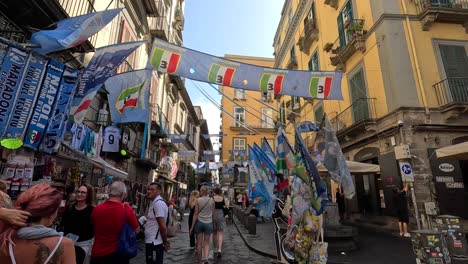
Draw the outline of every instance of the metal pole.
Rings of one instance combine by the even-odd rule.
[[[421,226],[419,216],[417,204],[416,200],[416,196],[415,195],[413,183],[410,183],[411,193],[414,209],[414,211],[418,229],[419,231],[421,228]]]

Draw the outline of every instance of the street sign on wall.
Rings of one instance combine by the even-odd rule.
[[[402,181],[405,182],[414,182],[414,177],[412,168],[410,163],[406,161],[399,161],[399,165],[400,171],[402,177]]]

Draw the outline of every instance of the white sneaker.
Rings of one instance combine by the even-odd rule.
[[[404,237],[410,237],[412,236],[408,233],[406,233],[405,232]]]
[[[400,236],[403,236],[403,233],[400,233]]]

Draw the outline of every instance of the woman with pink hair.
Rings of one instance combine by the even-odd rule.
[[[60,191],[46,183],[43,183],[32,187],[20,195],[15,204],[16,209],[25,211],[31,214],[27,222],[27,226],[16,230],[13,226],[8,226],[0,236],[0,263],[10,263],[14,264],[19,263],[25,264],[34,263],[63,264],[76,263],[73,243],[70,239],[63,237],[63,234],[57,232],[53,229],[49,228],[55,220],[62,198]]]

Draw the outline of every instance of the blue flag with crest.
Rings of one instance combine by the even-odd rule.
[[[87,14],[62,20],[57,23],[57,28],[52,30],[43,30],[33,33],[31,39],[31,43],[34,44],[40,45],[40,48],[35,48],[34,50],[40,53],[45,54],[70,48],[77,46],[86,41],[90,37],[98,32],[110,22],[123,8],[118,9],[115,9],[92,13]]]

